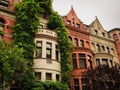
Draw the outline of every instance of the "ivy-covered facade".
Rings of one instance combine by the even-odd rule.
[[[119,30],[117,27],[116,29],[109,32],[109,33],[114,40],[104,38],[104,42],[106,40],[112,43],[113,48],[109,48],[111,53],[102,52],[103,48],[101,44],[99,46],[95,43],[94,49],[99,50],[101,51],[99,52],[94,51],[92,47],[93,43],[90,41],[94,41],[94,39],[90,39],[95,36],[97,39],[101,38],[98,34],[98,36],[93,33],[97,32],[93,30],[97,27],[101,28],[102,27],[97,24],[98,26],[94,25],[93,23],[89,26],[83,24],[82,22],[77,16],[73,8],[73,6],[70,11],[67,15],[62,18],[59,14],[52,9],[52,0],[1,0],[0,3],[0,39],[2,39],[9,43],[12,42],[13,44],[18,46],[18,47],[23,49],[23,55],[26,60],[27,60],[28,64],[27,66],[28,68],[27,70],[22,77],[22,79],[20,85],[19,85],[22,90],[57,90],[68,90],[68,88],[71,90],[90,90],[90,83],[92,82],[82,77],[82,72],[87,70],[87,68],[94,68],[98,63],[96,60],[108,57],[113,61],[111,64],[115,63],[114,60],[115,58],[117,62],[116,56],[118,59],[119,57]],[[108,34],[107,33],[107,32],[103,31],[102,35]],[[115,44],[117,47],[117,53],[115,49],[115,48]],[[111,55],[114,53],[111,51],[115,51],[114,55]],[[108,50],[107,48],[104,50]],[[17,88],[19,87],[14,87]]]

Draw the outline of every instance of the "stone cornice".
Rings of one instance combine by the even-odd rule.
[[[108,41],[114,43],[114,40],[107,38],[103,37],[90,33],[90,37],[96,37],[96,38]]]
[[[69,26],[71,25],[65,25],[67,29],[70,29],[74,31],[88,35],[90,35],[90,33],[86,30],[88,29],[84,30],[81,30],[80,28]]]

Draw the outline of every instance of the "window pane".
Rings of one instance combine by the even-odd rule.
[[[37,48],[36,53],[36,57],[42,57],[42,48],[38,47]]]
[[[46,73],[46,80],[52,80],[52,74],[50,73]]]
[[[76,56],[76,54],[72,54],[72,60],[73,68],[77,68]]]
[[[59,77],[60,77],[57,73],[56,75],[56,81],[59,81]]]
[[[80,90],[79,86],[74,86],[74,90]]]
[[[37,80],[41,80],[41,72],[35,72],[36,81]]]
[[[46,53],[46,58],[51,58],[51,49],[47,48]]]
[[[74,85],[79,85],[79,79],[74,79]]]
[[[82,90],[90,90],[90,87],[88,86],[82,86]]]
[[[80,68],[86,68],[86,60],[85,59],[81,59],[79,60],[80,66]]]
[[[100,60],[98,59],[96,59],[96,66],[99,66],[100,64]]]
[[[108,65],[108,59],[102,59],[102,64],[104,65]]]
[[[83,84],[89,84],[89,80],[85,78],[83,78],[81,79],[82,83]]]

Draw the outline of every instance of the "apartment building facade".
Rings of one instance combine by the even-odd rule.
[[[63,16],[63,22],[67,29],[68,35],[73,44],[74,48],[71,53],[72,58],[72,62],[71,64],[73,68],[71,75],[72,76],[70,84],[70,89],[73,90],[89,90],[90,88],[89,84],[90,82],[89,80],[83,77],[82,76],[82,72],[86,71],[89,68],[93,68],[101,64],[105,64],[110,66],[115,65],[115,64],[120,62],[120,28],[116,28],[107,32],[102,26],[100,22],[97,17],[95,19],[90,25],[86,26],[77,16],[72,6],[71,9],[66,16]],[[61,79],[60,55],[59,46],[57,40],[57,35],[55,31],[47,29],[46,25],[47,21],[47,19],[40,17],[40,25],[36,33],[35,38],[36,49],[33,56],[34,56],[33,67],[35,71],[35,75],[37,80],[40,81],[60,81]],[[14,7],[14,3],[15,4],[20,2],[20,0],[0,0],[0,31],[3,31],[4,33],[0,35],[0,39],[4,39],[8,43],[12,41],[13,37],[13,28],[15,20],[15,12],[13,11]]]
[[[90,32],[80,19],[78,18],[72,6],[71,9],[67,15],[65,16],[63,16],[63,21],[67,29],[69,37],[73,44],[73,48],[74,48],[71,53],[72,53],[72,65],[73,69],[71,74],[72,78],[70,83],[71,89],[72,90],[87,90],[91,88],[87,85],[89,84],[89,80],[85,78],[82,77],[82,72],[86,71],[89,68],[94,68],[94,65],[93,52],[90,48]]]

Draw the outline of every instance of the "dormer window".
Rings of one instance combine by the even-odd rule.
[[[70,25],[71,25],[71,21],[67,20],[67,24]]]
[[[98,35],[98,31],[96,30],[95,29],[95,34]]]
[[[80,28],[80,24],[76,24],[76,27],[79,28]]]
[[[103,32],[102,31],[102,36],[105,37],[105,33]]]
[[[117,38],[117,34],[114,34],[113,37],[116,41]]]

